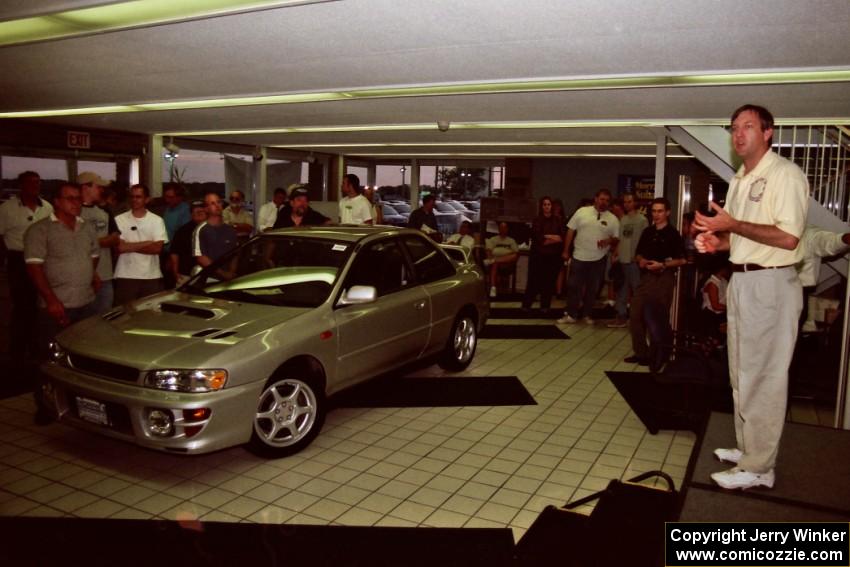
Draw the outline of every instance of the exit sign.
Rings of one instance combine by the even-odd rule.
[[[84,149],[90,149],[90,133],[86,132],[68,131],[67,134],[67,144],[69,148]]]

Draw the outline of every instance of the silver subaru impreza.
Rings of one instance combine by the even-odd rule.
[[[311,442],[322,428],[329,395],[418,359],[435,356],[444,368],[461,371],[474,357],[478,334],[489,313],[482,273],[472,262],[452,260],[445,251],[418,231],[385,227],[317,227],[271,231],[260,235],[208,267],[177,290],[157,294],[81,322],[60,333],[52,347],[52,359],[42,367],[48,377],[44,394],[62,421],[152,448],[178,453],[204,453],[243,443],[258,454],[276,458],[297,452]]]

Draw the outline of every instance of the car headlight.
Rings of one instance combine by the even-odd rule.
[[[50,362],[58,363],[62,363],[67,360],[67,351],[56,341],[51,341],[48,346],[48,357]]]
[[[226,370],[220,369],[212,369],[210,370],[158,370],[149,372],[145,377],[145,386],[164,390],[194,393],[216,391],[224,387],[228,374]]]

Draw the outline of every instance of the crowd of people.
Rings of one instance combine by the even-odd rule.
[[[18,176],[18,193],[0,205],[0,234],[5,252],[11,304],[8,348],[14,364],[23,369],[47,357],[49,345],[61,329],[88,316],[104,313],[116,306],[180,285],[188,280],[196,268],[204,268],[226,254],[254,232],[254,217],[244,206],[244,195],[238,189],[230,193],[228,207],[217,192],[207,192],[201,200],[186,202],[182,187],[174,183],[164,183],[161,215],[149,210],[151,194],[147,186],[136,183],[129,188],[126,209],[120,213],[110,201],[109,182],[93,172],[81,172],[74,182],[62,182],[50,201],[41,195],[41,178],[35,171],[25,171]],[[293,185],[288,193],[282,188],[275,191],[273,200],[261,208],[258,215],[261,229],[329,224],[332,220],[309,207],[309,190],[304,185]],[[47,421],[48,417],[40,406],[36,421]]]
[[[735,410],[736,447],[716,449],[715,456],[736,466],[711,476],[723,488],[773,487],[775,462],[785,416],[789,369],[803,303],[803,287],[814,285],[821,256],[845,253],[850,246],[850,234],[837,234],[805,226],[808,203],[808,180],[796,165],[772,152],[773,117],[763,106],[745,105],[732,114],[731,125],[733,148],[744,163],[731,181],[724,208],[715,203],[687,217],[683,233],[670,224],[671,202],[660,196],[647,204],[648,217],[639,209],[635,195],[627,192],[615,198],[604,188],[567,218],[562,203],[545,195],[531,224],[528,275],[521,308],[528,312],[539,295],[541,311],[549,312],[566,279],[566,308],[558,324],[593,324],[594,306],[608,274],[615,313],[607,327],[629,327],[633,352],[625,361],[663,371],[673,340],[669,319],[678,268],[700,256],[713,258],[703,263],[697,298],[704,334],[718,344],[726,343]],[[187,203],[178,184],[164,184],[162,216],[148,210],[152,194],[144,184],[130,186],[128,209],[117,215],[105,180],[91,172],[82,172],[75,181],[62,183],[50,202],[41,196],[39,174],[29,170],[18,176],[19,193],[0,206],[0,232],[5,250],[11,302],[9,352],[19,360],[45,358],[48,345],[62,328],[89,316],[185,282],[197,267],[208,267],[258,230],[330,224],[335,221],[310,207],[308,187],[301,185],[275,190],[272,201],[259,208],[257,229],[240,190],[231,191],[226,208],[220,194],[210,191],[200,200]],[[522,249],[505,222],[498,223],[498,232],[484,241],[482,262],[489,280],[491,297],[497,297],[500,279],[514,274]],[[338,222],[343,225],[381,224],[381,209],[354,174],[343,176]],[[407,225],[441,241],[434,210],[435,196],[424,195],[421,206],[412,212]],[[472,252],[477,248],[470,222],[465,222],[447,241]],[[37,421],[47,419],[40,405]]]

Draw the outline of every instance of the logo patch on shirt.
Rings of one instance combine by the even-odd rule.
[[[766,184],[767,182],[765,178],[756,178],[750,186],[749,193],[749,199],[752,201],[757,203],[761,201],[764,193],[766,189]]]

